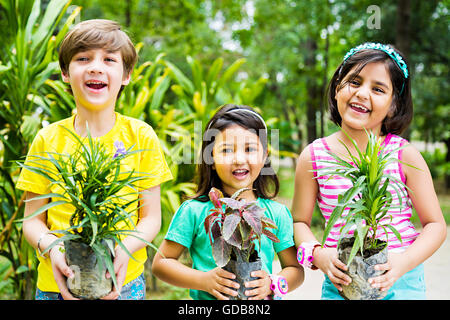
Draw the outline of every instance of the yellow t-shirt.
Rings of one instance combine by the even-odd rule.
[[[137,182],[142,191],[158,185],[173,178],[166,162],[158,139],[151,126],[142,121],[116,113],[116,120],[113,128],[105,135],[98,138],[106,147],[111,155],[115,153],[114,141],[122,141],[126,150],[133,146],[133,150],[147,150],[125,158],[121,162],[121,172],[130,172],[133,168],[137,172],[148,174],[148,178]],[[75,116],[54,123],[40,130],[37,134],[27,155],[37,155],[43,152],[54,152],[66,154],[72,154],[77,143],[75,138],[67,131],[63,127],[75,132],[73,124]],[[54,192],[55,185],[50,185],[49,180],[23,168],[15,188],[40,194]],[[69,205],[60,205],[47,210],[47,225],[50,230],[62,230],[70,227],[69,220],[74,208]],[[37,287],[43,292],[60,292],[54,279],[50,259],[39,258]],[[144,263],[147,258],[146,247],[135,252],[133,256],[138,262],[130,258],[124,285],[137,277],[144,271]],[[136,220],[137,221],[137,210],[135,210]],[[52,197],[52,201],[58,201]]]

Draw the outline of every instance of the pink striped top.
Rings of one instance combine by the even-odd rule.
[[[392,252],[399,252],[403,251],[411,244],[412,244],[419,234],[415,229],[410,220],[412,213],[412,203],[403,186],[403,190],[407,196],[403,195],[402,202],[403,206],[402,210],[395,208],[389,210],[387,215],[381,220],[381,224],[386,224],[390,223],[400,233],[403,242],[399,241],[389,228],[387,234],[389,250]],[[338,195],[344,193],[347,189],[351,187],[351,181],[346,178],[338,176],[331,178],[327,175],[317,178],[318,173],[314,170],[314,174],[319,186],[319,191],[317,201],[322,214],[327,224],[331,214],[337,203]],[[335,160],[326,152],[331,150],[323,137],[314,141],[310,146],[310,150],[313,169],[317,171],[334,165],[322,161],[330,161]],[[325,247],[336,247],[339,239],[341,227],[344,225],[345,219],[341,218],[336,221],[325,243]],[[406,140],[396,135],[388,134],[384,142],[386,152],[393,150],[407,143]],[[405,183],[406,179],[402,169],[402,165],[398,162],[392,162],[387,167],[384,172],[397,178]],[[393,196],[392,205],[399,205],[399,200],[397,194],[391,186],[387,187]],[[377,237],[385,241],[386,235],[383,228],[379,228],[377,232]],[[393,154],[401,160],[402,149]],[[343,212],[343,218],[348,214],[348,208]],[[354,228],[352,228],[348,234],[354,234]]]

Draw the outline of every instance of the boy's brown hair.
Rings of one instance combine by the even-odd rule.
[[[137,60],[137,54],[133,44],[127,34],[121,30],[121,26],[115,21],[100,19],[94,19],[81,22],[68,32],[63,41],[60,47],[59,54],[59,62],[61,70],[64,74],[68,74],[69,66],[72,57],[79,52],[94,49],[102,48],[110,52],[120,51],[122,56],[124,72],[124,76],[130,74]]]

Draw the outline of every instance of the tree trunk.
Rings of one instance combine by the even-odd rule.
[[[398,0],[397,7],[396,33],[395,46],[404,54],[407,59],[409,58],[411,39],[411,30],[410,26],[411,10],[410,0]]]
[[[125,25],[127,28],[130,27],[131,23],[131,15],[132,1],[134,0],[128,0],[126,1],[125,14]]]
[[[395,47],[402,52],[408,62],[409,68],[413,70],[413,66],[409,62],[409,57],[411,41],[411,30],[410,26],[411,10],[410,0],[398,0],[397,5],[396,33]],[[408,127],[403,134],[404,138],[410,140],[411,131]]]
[[[307,124],[307,139],[308,143],[314,141],[317,137],[317,132],[316,115],[318,99],[317,98],[319,90],[320,90],[317,85],[315,70],[317,46],[316,40],[309,38],[306,42],[305,46],[307,51],[305,57],[305,68],[307,72],[306,82],[307,94],[306,108]]]
[[[450,163],[450,137],[446,138],[444,142],[447,148],[446,161],[448,163]],[[446,193],[450,185],[450,175],[448,171],[446,171],[444,175],[445,183],[445,193]]]

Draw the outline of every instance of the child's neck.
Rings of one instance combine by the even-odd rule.
[[[74,129],[77,134],[82,137],[86,137],[88,128],[91,136],[95,138],[96,137],[104,136],[106,134],[113,128],[116,120],[116,116],[114,110],[109,108],[99,111],[94,112],[81,108],[77,108],[77,113],[75,117],[74,124]],[[88,126],[87,129],[86,122]]]

